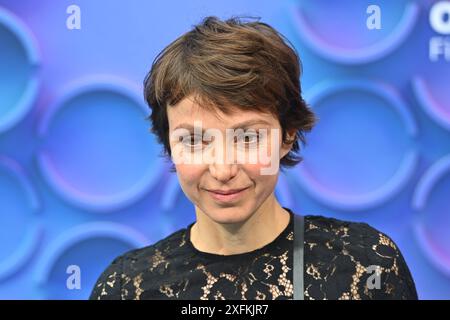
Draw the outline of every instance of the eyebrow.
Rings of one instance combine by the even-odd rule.
[[[232,126],[230,129],[247,129],[247,128],[257,124],[260,124],[271,125],[270,123],[262,119],[251,119]],[[194,130],[195,127],[193,125],[185,123],[181,123],[183,124],[178,125],[174,130],[181,128],[189,129],[190,130]],[[202,132],[206,131],[204,130],[206,129],[202,129]]]

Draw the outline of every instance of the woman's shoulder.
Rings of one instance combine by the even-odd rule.
[[[357,230],[368,229],[377,232],[378,230],[373,227],[366,222],[350,220],[344,220],[329,216],[325,216],[320,214],[314,214],[310,215],[304,215],[305,222],[312,224],[309,226],[313,229],[316,228],[334,230],[342,228],[349,227],[356,228]]]
[[[134,285],[139,282],[144,270],[147,277],[153,274],[160,275],[168,270],[169,265],[176,259],[182,260],[183,247],[186,241],[186,228],[182,228],[174,232],[152,244],[139,248],[130,250],[114,258],[101,274],[98,278],[93,288],[89,299],[110,299],[114,300],[119,299],[128,299],[127,295],[136,290],[126,290],[127,285]]]
[[[400,251],[394,240],[385,233],[365,222],[360,222],[347,220],[343,220],[331,217],[326,217],[322,215],[309,215],[305,217],[305,244],[311,248],[318,247],[324,247],[339,254],[350,255],[359,261],[383,263],[399,257]]]
[[[151,257],[155,255],[161,258],[164,256],[173,255],[182,249],[186,243],[186,232],[187,228],[185,227],[171,233],[163,238],[149,245],[126,252],[119,257],[126,261],[130,261],[134,262],[143,260],[145,261],[149,261],[149,257]]]
[[[326,279],[333,280],[337,275],[344,279],[349,279],[354,289],[353,298],[398,299],[417,299],[417,292],[409,269],[400,249],[392,238],[385,233],[364,222],[347,221],[320,215],[305,216],[305,266],[308,274],[308,269],[315,276],[320,275],[321,280]],[[378,290],[369,290],[369,283],[380,286]]]

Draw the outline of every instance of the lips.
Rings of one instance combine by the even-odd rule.
[[[248,189],[246,188],[240,188],[242,189],[238,189],[222,190],[208,190],[208,191],[218,194],[227,195],[237,193],[243,190]]]
[[[241,189],[221,190],[207,190],[211,197],[218,202],[231,202],[239,200],[245,193],[246,191],[249,187]]]

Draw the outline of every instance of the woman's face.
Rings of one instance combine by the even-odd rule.
[[[188,96],[175,105],[167,107],[171,151],[182,190],[199,211],[218,223],[235,223],[245,221],[264,204],[275,198],[273,193],[279,173],[278,167],[280,159],[288,153],[291,146],[281,144],[282,135],[279,122],[272,114],[263,114],[257,111],[239,111],[226,115],[219,111],[215,113],[203,109],[194,102],[192,96]],[[223,194],[231,190],[243,190],[233,194]],[[266,129],[267,135],[263,134]]]

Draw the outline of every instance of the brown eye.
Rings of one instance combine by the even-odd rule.
[[[259,142],[259,134],[255,133],[248,133],[235,137],[235,141],[236,143],[241,142],[247,144],[255,144]]]
[[[182,139],[182,143],[187,146],[194,146],[198,145],[202,143],[202,139],[201,136],[196,136],[190,135],[192,136],[183,137]]]
[[[203,150],[207,143],[203,141],[203,137],[200,135],[192,135],[184,137],[183,137],[182,141],[182,145],[189,151]]]

